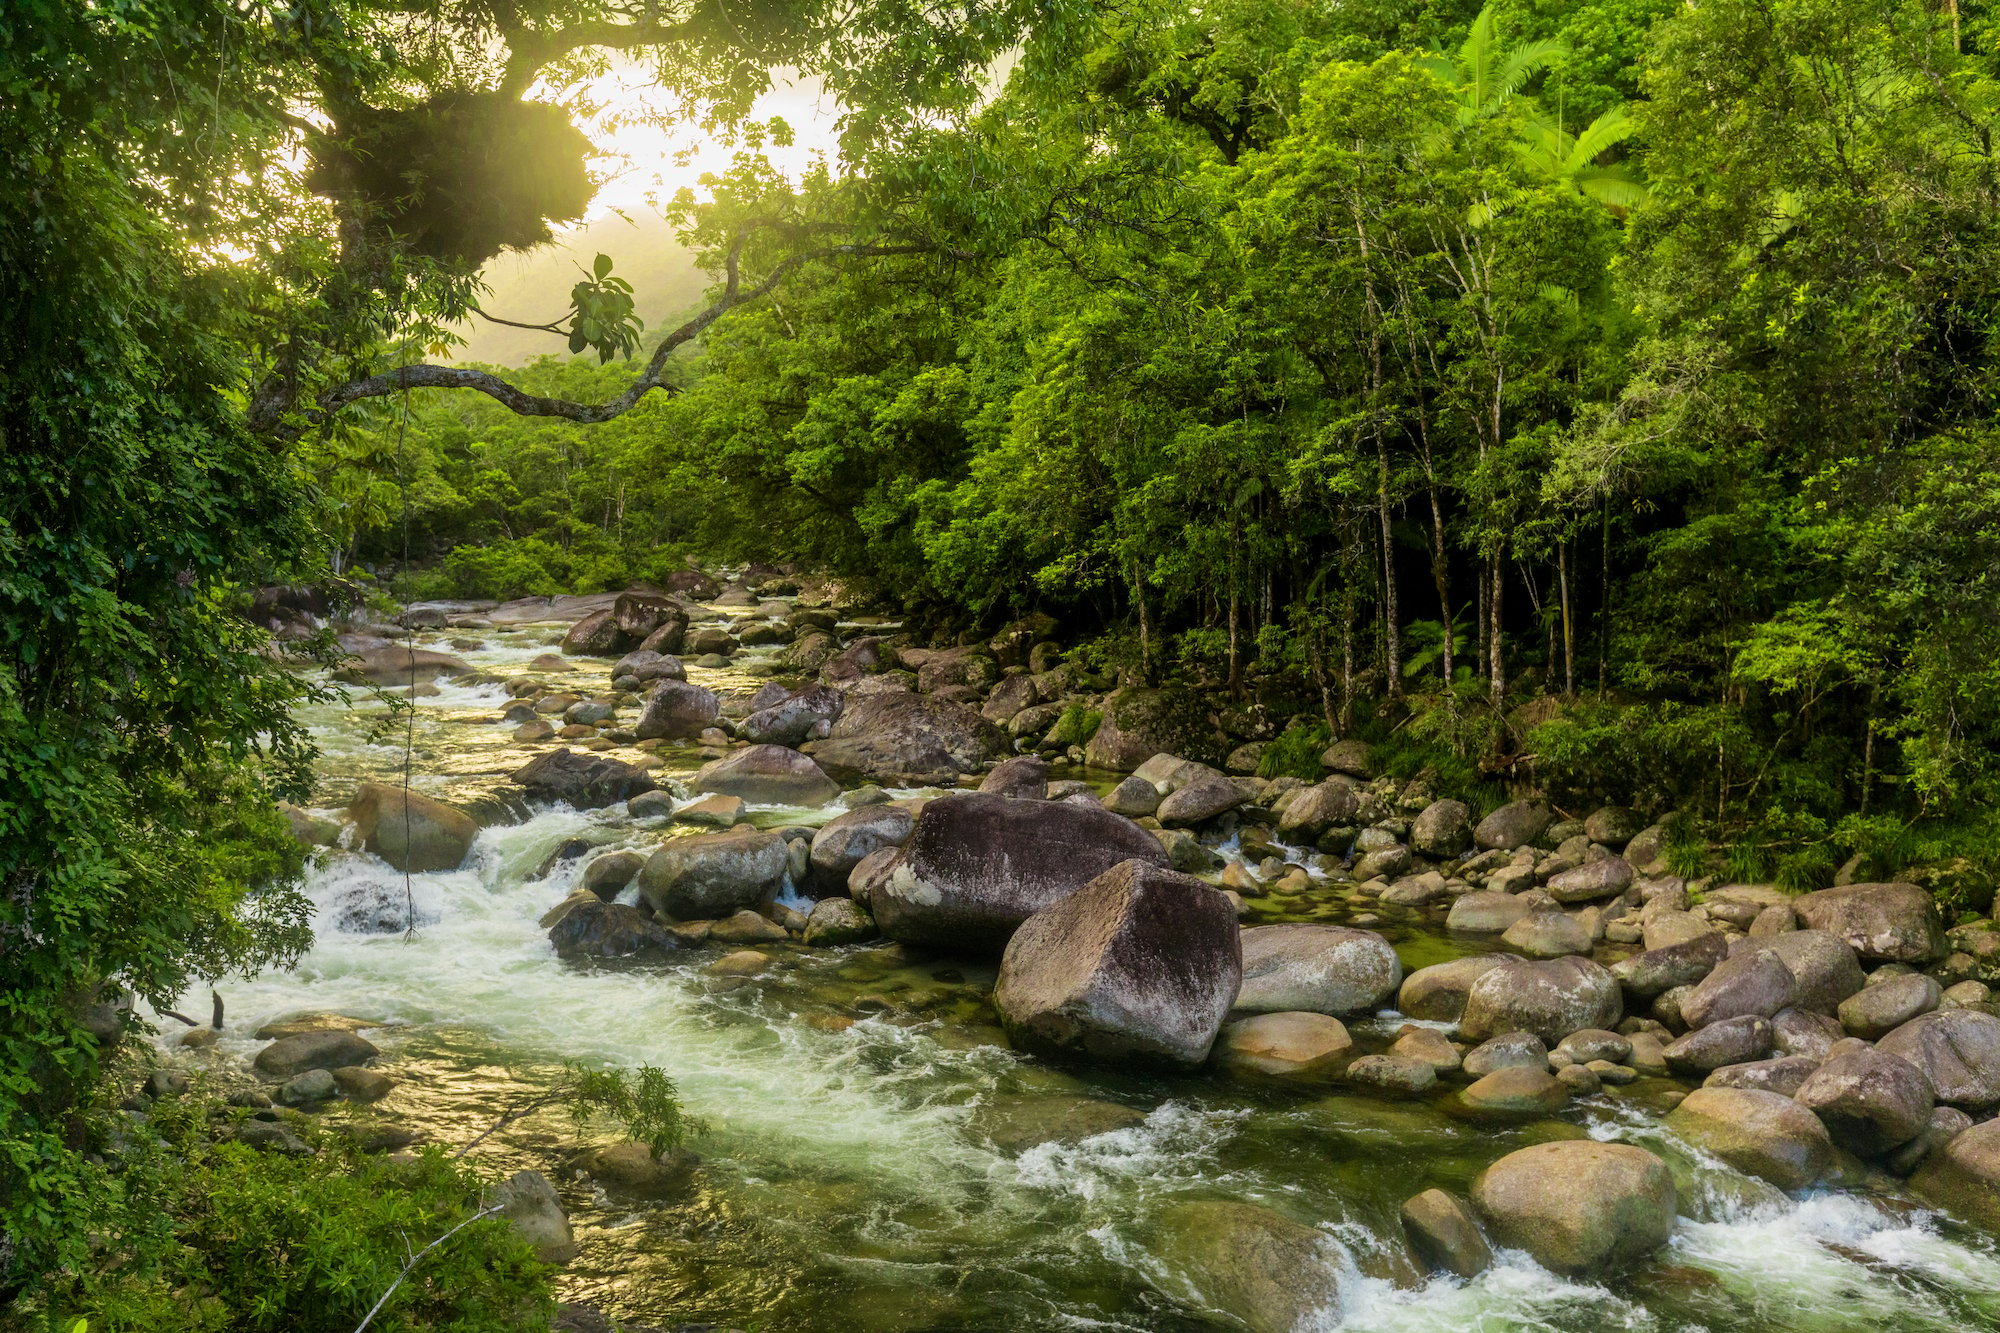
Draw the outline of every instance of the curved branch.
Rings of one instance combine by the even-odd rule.
[[[620,395],[604,403],[588,404],[530,394],[491,372],[426,364],[409,365],[342,385],[320,396],[311,415],[320,420],[356,402],[419,388],[467,389],[485,393],[519,415],[556,417],[583,424],[599,424],[625,414],[655,389],[662,389],[667,362],[675,350],[696,338],[726,312],[769,294],[793,270],[809,262],[842,256],[878,257],[940,252],[956,258],[975,258],[972,253],[928,244],[880,245],[843,244],[783,259],[762,282],[746,291],[740,286],[739,255],[742,242],[740,236],[725,257],[726,282],[721,296],[662,340],[655,348],[643,372]]]
[[[665,23],[649,16],[627,23],[604,20],[583,22],[551,31],[517,30],[504,34],[509,52],[498,91],[515,98],[526,92],[543,66],[573,51],[589,47],[626,50],[639,46],[662,45],[688,38],[695,28],[692,20],[675,23]]]
[[[545,323],[530,323],[515,321],[491,315],[474,303],[470,308],[474,314],[491,323],[527,330],[566,334],[568,330],[553,321]]]

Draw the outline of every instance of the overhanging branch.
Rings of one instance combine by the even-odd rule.
[[[583,424],[600,424],[632,410],[648,393],[663,388],[666,363],[678,348],[696,338],[726,312],[771,293],[789,272],[807,263],[835,257],[881,257],[942,252],[956,258],[975,258],[971,253],[928,244],[874,245],[844,244],[797,255],[780,262],[762,282],[747,290],[741,288],[739,270],[741,238],[725,256],[725,289],[713,303],[664,337],[653,351],[643,372],[618,396],[604,403],[589,404],[531,394],[490,372],[420,363],[404,366],[340,386],[320,396],[310,416],[319,421],[358,401],[396,394],[411,389],[465,389],[485,393],[519,415],[555,417]]]

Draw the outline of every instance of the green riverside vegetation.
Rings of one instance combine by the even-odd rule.
[[[255,587],[392,567],[401,597],[590,593],[663,578],[692,556],[830,571],[943,641],[1045,610],[1088,664],[1129,681],[1182,681],[1288,724],[1265,769],[1310,776],[1330,740],[1371,740],[1392,772],[1431,766],[1447,789],[1680,811],[1676,853],[1742,878],[1819,887],[1844,863],[1925,881],[1953,910],[1989,908],[2000,854],[2000,36],[1987,0],[1425,0],[1170,0],[675,4],[596,0],[10,0],[0,18],[0,776],[0,1328],[352,1328],[419,1244],[467,1217],[487,1183],[437,1154],[390,1164],[329,1141],[314,1158],[258,1157],[217,1129],[232,1113],[199,1100],[128,1129],[134,995],[164,1006],[197,980],[285,964],[311,942],[299,850],[273,805],[310,789],[311,739],[290,719],[329,643],[274,645],[240,615]],[[603,71],[613,52],[643,65],[746,149],[734,168],[669,212],[718,285],[686,322],[642,331],[608,262],[583,274],[559,330],[576,353],[509,371],[430,363],[479,303],[482,265],[581,216],[591,193],[574,107],[522,98]],[[549,1278],[502,1223],[482,1221],[376,1319],[375,1329],[547,1329]],[[754,151],[788,131],[744,120],[775,68],[817,79],[848,111],[840,162],[788,182]],[[673,1137],[672,1089],[591,1085],[595,1104]]]

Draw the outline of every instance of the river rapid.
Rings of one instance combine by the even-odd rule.
[[[1558,1119],[1503,1129],[1457,1121],[1436,1101],[1253,1086],[1217,1075],[1157,1077],[1056,1069],[1010,1052],[987,1001],[993,965],[869,943],[819,951],[775,945],[776,969],[748,984],[705,974],[720,948],[690,950],[684,962],[639,970],[559,961],[536,920],[573,887],[582,859],[536,873],[566,840],[642,850],[695,829],[607,810],[542,809],[522,823],[484,829],[461,870],[409,877],[418,925],[411,935],[349,933],[341,915],[356,899],[403,893],[405,877],[369,855],[328,853],[309,872],[318,940],[296,968],[222,983],[229,1021],[218,1050],[247,1062],[262,1023],[317,1010],[365,1016],[396,1090],[371,1109],[336,1106],[327,1115],[386,1117],[444,1143],[465,1142],[569,1062],[667,1069],[702,1129],[691,1145],[704,1159],[695,1189],[682,1200],[647,1205],[608,1195],[567,1166],[578,1136],[562,1113],[535,1115],[487,1139],[470,1158],[494,1177],[532,1166],[555,1180],[583,1250],[559,1280],[564,1296],[635,1322],[807,1333],[923,1333],[1093,1329],[1180,1333],[1243,1328],[1156,1257],[1155,1218],[1177,1200],[1228,1199],[1262,1204],[1323,1232],[1325,1262],[1342,1271],[1342,1300],[1298,1329],[1502,1333],[1506,1330],[1811,1330],[1815,1333],[1943,1333],[2000,1327],[2000,1249],[1897,1195],[1820,1192],[1789,1200],[1675,1144],[1658,1127],[1664,1080],[1573,1101]],[[1638,1142],[1670,1158],[1681,1176],[1684,1219],[1671,1245],[1641,1270],[1602,1282],[1560,1278],[1514,1252],[1471,1283],[1409,1270],[1397,1222],[1400,1202],[1428,1186],[1463,1192],[1480,1169],[1515,1147],[1578,1135]],[[514,743],[502,688],[441,685],[408,719],[412,786],[446,801],[476,801],[542,748]],[[361,779],[402,780],[406,724],[358,690],[350,703],[315,705],[304,714],[322,750],[319,806],[337,812]],[[515,674],[561,639],[562,625],[419,634],[420,645],[456,652],[482,671]],[[1479,947],[1390,912],[1379,924],[1410,970]],[[754,648],[716,671],[689,664],[689,679],[725,693],[761,684]],[[1257,919],[1346,921],[1355,908],[1330,888],[1303,911]],[[842,812],[753,809],[759,825],[816,824]],[[563,684],[608,690],[607,662],[580,659]],[[661,750],[663,783],[700,765],[694,751]],[[1402,1019],[1349,1024],[1363,1041],[1387,1042]],[[206,1012],[206,991],[181,1007]]]

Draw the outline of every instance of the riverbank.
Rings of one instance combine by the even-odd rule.
[[[311,1010],[365,1019],[374,1068],[396,1084],[379,1101],[320,1103],[324,1118],[384,1120],[442,1142],[464,1142],[568,1059],[667,1068],[707,1128],[683,1193],[648,1201],[580,1170],[556,1118],[523,1121],[477,1149],[496,1174],[539,1169],[556,1182],[580,1251],[566,1269],[565,1293],[646,1321],[776,1328],[1228,1327],[1948,1328],[2000,1320],[1991,1235],[1923,1190],[1924,1162],[1861,1153],[1855,1132],[1821,1110],[1786,1122],[1760,1157],[1705,1133],[1682,1104],[1695,1085],[1816,1074],[1839,1057],[1851,1000],[1914,991],[1914,1003],[1944,1014],[1946,984],[1981,986],[1982,934],[1925,919],[1906,930],[1911,959],[1868,956],[1875,926],[1837,928],[1768,889],[1679,882],[1647,850],[1660,833],[1610,810],[1565,822],[1533,806],[1455,810],[1421,783],[1369,778],[1364,754],[1317,783],[1222,772],[1228,736],[1181,700],[1093,689],[1037,626],[981,649],[908,650],[893,625],[844,621],[807,598],[690,587],[708,599],[414,608],[415,647],[456,661],[426,662],[413,715],[391,727],[380,703],[314,709],[310,719],[324,749],[324,806],[298,812],[303,836],[328,844],[312,870],[320,943],[296,971],[229,988],[230,1026],[199,1051],[169,1045],[173,1060],[239,1071],[264,1047],[261,1025]],[[1003,963],[962,923],[921,912],[977,886],[927,867],[916,831],[961,787],[1005,783],[1033,818],[986,850],[1006,857],[1071,820],[1118,820],[1159,858],[1234,894],[1234,936],[1250,978],[1272,927],[1309,928],[1311,977],[1261,1006],[1289,1018],[1287,1031],[1242,1012],[1242,995],[1203,1018],[1218,1058],[1162,1073],[1149,1062],[1024,1057],[1014,1048],[1032,1024],[993,999]],[[1508,1220],[1510,1205],[1477,1182],[1522,1149],[1563,1153],[1618,1141],[1660,1162],[1673,1197],[1659,1236],[1603,1267],[1575,1263]],[[687,887],[671,869],[725,819],[784,846],[775,879],[769,869],[706,878],[720,906],[735,893],[763,928],[729,915],[653,911],[647,958],[563,961],[541,922],[598,864],[628,852],[633,876],[608,906],[657,910]],[[366,780],[400,785],[406,724],[412,744],[412,789],[464,816],[437,820],[457,859],[433,869],[381,839],[375,849],[412,866],[406,882],[343,818]],[[900,939],[811,948],[804,942],[812,898],[846,888]],[[1404,1206],[1438,1189],[1498,1254],[1483,1267],[1428,1245]],[[906,827],[841,877],[826,828]],[[1557,1013],[1472,975],[1569,977]],[[1697,1002],[1679,988],[1760,966],[1750,1001]],[[385,633],[349,641],[391,690],[408,650]],[[1253,1276],[1286,1255],[1318,1276],[1273,1292]],[[772,779],[808,780],[809,806],[767,800]],[[1703,1031],[1766,1046],[1715,1063]],[[1781,937],[1833,937],[1794,972]],[[1020,739],[1056,762],[991,769]],[[1971,988],[1957,990],[1949,1010],[1996,1022]],[[981,834],[963,829],[924,854],[969,853]]]

